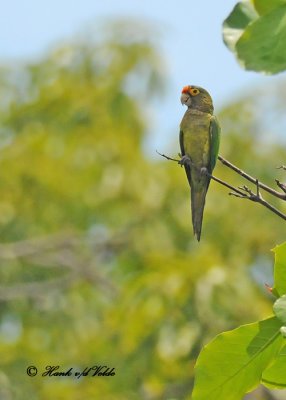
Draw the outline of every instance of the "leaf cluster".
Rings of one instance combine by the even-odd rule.
[[[240,400],[244,394],[261,384],[269,388],[280,389],[286,387],[285,366],[285,356],[286,346],[285,342],[286,302],[286,242],[274,249],[275,256],[274,275],[274,286],[271,290],[278,298],[275,302],[273,308],[275,316],[250,324],[241,326],[231,331],[220,334],[203,349],[196,363],[196,371],[195,386],[192,399],[196,400],[209,398],[221,400],[225,399]]]
[[[223,23],[223,34],[224,42],[235,55],[244,68],[249,70],[271,74],[275,74],[286,70],[286,56],[284,43],[286,38],[286,25],[285,21],[286,11],[286,4],[285,0],[249,0],[237,3],[233,10]]]

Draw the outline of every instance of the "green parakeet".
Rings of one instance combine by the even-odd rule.
[[[180,125],[180,145],[182,157],[179,163],[184,166],[191,191],[191,204],[193,229],[198,241],[200,240],[205,200],[210,181],[208,174],[212,174],[218,155],[220,136],[220,127],[216,118],[213,114],[213,105],[212,98],[206,90],[198,86],[188,85],[183,88],[181,96],[181,103],[187,106],[188,108],[184,115]]]

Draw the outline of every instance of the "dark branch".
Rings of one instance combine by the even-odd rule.
[[[239,190],[233,186],[222,180],[206,172],[206,174],[207,176],[215,181],[231,190],[232,190],[238,194],[243,196],[243,193]],[[177,162],[179,164],[182,166],[181,162],[180,161],[182,160],[172,158],[166,155],[161,153],[156,150],[157,154],[158,154],[168,160]],[[189,163],[190,163],[192,168],[197,168],[191,162],[190,160]]]
[[[226,187],[234,192],[239,196],[243,196],[244,194],[238,189],[224,181],[216,177],[211,174],[207,173],[207,176],[218,183]]]
[[[218,158],[222,163],[224,165],[231,169],[249,181],[253,183],[258,185],[259,187],[260,188],[266,191],[274,196],[283,200],[286,200],[286,193],[281,193],[270,187],[258,181],[258,183],[257,184],[257,179],[251,176],[240,169],[221,156],[219,154]]]
[[[0,285],[0,300],[4,301],[22,297],[28,297],[36,299],[48,295],[53,291],[60,291],[70,287],[80,281],[86,281],[103,288],[105,292],[109,291],[110,295],[116,294],[116,288],[113,284],[102,272],[98,267],[104,260],[107,253],[120,250],[125,245],[124,238],[122,241],[122,235],[117,235],[113,237],[99,238],[82,235],[67,235],[59,234],[38,239],[24,240],[19,242],[0,244],[0,260],[5,260],[5,266],[9,265],[14,262],[24,261],[35,268],[40,267],[59,268],[59,272],[55,272],[56,277],[51,279],[37,280],[29,282],[20,283],[16,283],[9,285]]]
[[[286,193],[286,185],[282,183],[277,179],[275,181],[278,187],[282,190],[283,190],[284,193]]]
[[[286,220],[286,215],[277,209],[263,198],[259,190],[258,180],[257,179],[256,188],[256,193],[254,193],[251,189],[246,186],[240,187],[240,189],[244,191],[243,195],[241,196],[235,193],[230,193],[230,195],[232,195],[236,197],[247,199],[254,202],[258,203],[264,206],[284,220]]]
[[[159,152],[156,150],[156,153],[165,158],[168,160],[177,162],[179,165],[180,161],[179,159],[175,159],[168,156]]]
[[[232,191],[229,194],[239,198],[247,199],[254,202],[258,203],[262,205],[281,218],[286,220],[286,215],[277,209],[263,198],[260,192],[260,188],[266,191],[274,196],[279,198],[283,200],[286,200],[286,185],[281,184],[280,182],[276,180],[277,185],[282,189],[285,193],[280,193],[264,184],[258,181],[258,179],[254,178],[237,167],[222,157],[218,155],[218,159],[225,165],[236,172],[243,177],[256,185],[256,193],[255,193],[245,185],[241,187],[237,188],[218,178],[207,172],[205,173],[209,178],[226,187]],[[177,163],[182,165],[181,160],[175,159],[160,153],[156,150],[157,153],[168,160],[177,162]],[[198,168],[192,164],[190,159],[189,163],[192,168]]]

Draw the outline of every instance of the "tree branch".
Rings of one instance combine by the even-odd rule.
[[[286,185],[283,184],[276,180],[277,185],[285,192],[281,193],[262,183],[258,179],[254,178],[237,167],[219,155],[218,158],[222,163],[224,165],[228,167],[240,175],[244,178],[256,185],[256,193],[255,193],[245,185],[237,188],[218,178],[207,172],[205,173],[209,178],[233,191],[229,193],[229,194],[239,198],[247,199],[254,202],[258,203],[262,205],[281,218],[286,220],[286,215],[276,208],[262,197],[260,192],[260,188],[266,191],[272,195],[279,198],[279,199],[286,200]],[[156,150],[157,153],[168,160],[176,162],[182,166],[181,160],[175,159],[165,155],[161,153]],[[192,164],[191,159],[189,162],[191,168],[198,168]]]
[[[258,181],[258,183],[257,184],[257,179],[244,172],[244,171],[237,167],[221,156],[219,154],[218,158],[221,162],[221,163],[234,171],[249,181],[253,183],[274,196],[283,200],[286,200],[286,193],[281,193],[270,187]],[[281,186],[279,185],[277,181],[276,182],[279,187]]]
[[[156,152],[156,153],[165,158],[168,160],[177,162],[179,165],[180,161],[179,159],[175,159],[168,156],[159,152],[158,151],[157,149]]]
[[[125,244],[121,237],[123,235],[96,239],[87,235],[70,235],[58,234],[36,239],[30,239],[12,243],[0,244],[0,260],[5,260],[5,267],[11,267],[14,262],[22,262],[33,267],[58,268],[61,273],[56,272],[56,277],[52,278],[20,283],[13,283],[9,285],[0,285],[0,300],[5,301],[11,300],[15,298],[26,297],[37,299],[47,296],[50,292],[59,291],[70,287],[80,281],[86,281],[103,288],[105,292],[109,291],[110,295],[116,294],[117,289],[113,284],[102,272],[98,267],[104,260],[107,255],[114,250],[119,251]]]
[[[283,190],[284,193],[286,193],[286,185],[282,183],[277,179],[275,179],[275,181],[278,187],[282,190]]]
[[[236,197],[244,198],[254,202],[256,202],[264,206],[284,220],[286,220],[286,215],[277,209],[263,198],[259,190],[259,183],[257,179],[256,184],[256,193],[255,193],[250,189],[246,186],[240,187],[239,188],[245,192],[245,193],[241,196],[235,193],[230,193],[230,195],[234,195]]]

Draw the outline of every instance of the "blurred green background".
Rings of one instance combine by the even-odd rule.
[[[155,104],[168,94],[168,71],[164,72],[165,56],[155,40],[150,26],[124,19],[103,24],[95,40],[87,38],[56,47],[32,62],[15,64],[3,63],[0,69],[0,223],[1,235],[0,302],[0,400],[96,399],[119,400],[123,399],[170,400],[191,398],[195,361],[202,346],[220,332],[271,314],[272,300],[263,283],[271,284],[272,264],[271,248],[285,240],[285,222],[259,205],[228,196],[228,191],[214,182],[210,186],[205,212],[202,239],[198,245],[192,234],[189,191],[183,169],[157,156],[154,145],[148,145],[151,124],[148,106]],[[286,83],[282,79],[253,86],[249,85],[238,97],[236,93],[218,113],[223,130],[220,154],[266,183],[273,185],[274,178],[285,179],[285,172],[274,168],[284,163],[286,146],[279,133],[285,121],[280,117],[285,104]],[[71,367],[80,371],[95,364],[115,367],[116,376],[77,379],[69,377],[40,377],[47,365],[59,365],[64,372]],[[214,174],[236,186],[244,183],[241,178],[218,163]],[[170,139],[161,138],[162,146],[173,157],[179,150],[176,130]],[[278,394],[259,391],[248,399],[279,399]],[[25,369],[34,364],[40,372],[33,378],[28,376]],[[283,211],[286,205],[270,200]],[[179,124],[184,109],[176,116]]]

